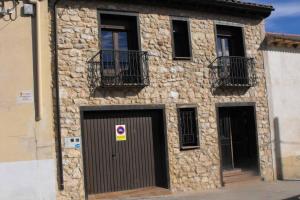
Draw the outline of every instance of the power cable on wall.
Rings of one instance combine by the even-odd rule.
[[[5,8],[5,4],[4,0],[1,0],[0,3],[0,20],[1,18],[5,21],[14,21],[18,18],[18,14],[17,7],[19,4],[19,0],[12,0],[12,7],[8,8]],[[8,16],[8,18],[5,17]]]

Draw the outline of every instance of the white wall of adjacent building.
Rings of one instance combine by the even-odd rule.
[[[1,40],[0,47],[0,133],[0,200],[33,200],[37,199],[52,200],[56,198],[56,169],[53,118],[51,69],[50,60],[48,1],[40,1],[39,12],[43,13],[40,30],[43,36],[41,37],[40,68],[40,100],[42,111],[40,120],[36,120],[35,95],[36,90],[35,86],[34,73],[36,58],[36,17],[28,16],[23,15],[23,1],[19,1],[15,14],[12,14],[11,18],[7,15],[4,16],[0,15],[0,36]],[[13,7],[13,1],[7,0],[3,4],[6,9]]]
[[[277,169],[277,173],[281,174],[283,179],[300,179],[300,49],[277,47],[270,47],[265,52],[266,71],[268,79],[268,88],[270,112],[270,119],[274,141],[274,150],[276,158]]]

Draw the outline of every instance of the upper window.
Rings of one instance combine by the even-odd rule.
[[[101,49],[99,53],[98,61],[100,66],[101,84],[104,86],[144,86],[148,84],[148,56],[147,52],[139,50],[139,46],[138,19],[138,15],[127,13],[117,13],[106,11],[100,11],[100,43]]]
[[[218,57],[227,56],[239,56],[243,57],[244,55],[243,35],[243,32],[241,27],[226,26],[222,25],[217,25],[217,53]]]
[[[249,60],[245,57],[245,53],[243,39],[243,31],[241,27],[218,25],[216,26],[217,34],[217,45],[218,67],[218,77],[220,78],[219,83],[223,85],[229,86],[248,85],[249,83]]]
[[[173,57],[176,59],[190,59],[191,55],[190,41],[189,34],[189,25],[188,21],[184,20],[172,20],[172,24],[173,30],[172,29],[173,35]]]
[[[129,65],[134,65],[130,58],[136,58],[138,54],[134,51],[139,49],[138,48],[137,22],[137,18],[134,16],[130,16],[110,14],[100,14],[101,30],[101,36],[102,62],[103,68],[108,72],[115,70],[112,72],[120,72],[129,68]]]
[[[100,15],[101,39],[101,43],[102,49],[111,50],[137,50],[139,49],[138,45],[137,22],[137,17],[135,16],[118,15],[112,14],[102,14]]]
[[[185,149],[194,148],[199,146],[198,130],[197,119],[197,111],[195,107],[188,108],[182,107],[184,108],[178,108],[179,125],[179,129],[180,143],[181,149]]]

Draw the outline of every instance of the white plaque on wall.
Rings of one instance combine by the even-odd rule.
[[[24,103],[33,103],[33,92],[30,90],[26,90],[22,91],[18,94],[17,99],[17,103],[21,104]]]

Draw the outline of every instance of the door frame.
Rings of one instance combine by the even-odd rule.
[[[257,172],[259,176],[261,176],[261,172],[260,153],[259,149],[258,130],[257,122],[256,109],[256,102],[229,102],[225,103],[216,103],[215,106],[216,110],[217,126],[217,130],[218,146],[219,150],[220,170],[220,182],[222,186],[224,186],[223,175],[222,156],[221,144],[220,137],[219,109],[221,108],[230,107],[252,107],[253,109],[255,129],[255,133],[257,149]]]
[[[84,112],[89,111],[129,111],[133,110],[137,111],[148,110],[158,110],[162,112],[163,124],[164,128],[163,129],[164,138],[165,142],[165,158],[166,172],[167,189],[170,189],[170,179],[169,166],[168,145],[167,128],[166,117],[165,110],[166,112],[165,105],[163,104],[152,104],[150,105],[114,105],[92,106],[79,106],[80,111],[80,115],[81,143],[81,166],[83,171],[84,187],[84,191],[85,199],[88,200],[88,196],[89,196],[87,188],[87,176],[85,158],[86,153],[83,147],[84,142],[85,143],[83,135],[84,133],[83,122]]]

